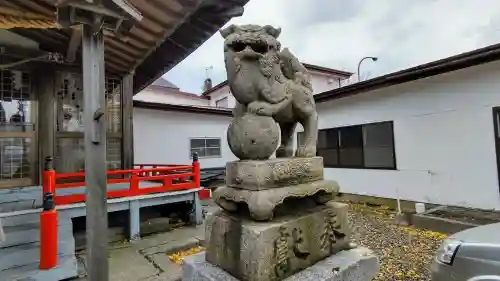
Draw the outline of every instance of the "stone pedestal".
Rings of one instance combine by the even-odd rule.
[[[310,158],[282,158],[266,160],[250,160],[229,162],[226,167],[226,186],[220,187],[213,193],[214,201],[224,209],[207,218],[205,235],[206,253],[186,259],[184,263],[184,281],[216,281],[220,280],[235,281],[280,281],[309,280],[313,281],[330,280],[371,280],[378,273],[378,260],[368,249],[355,249],[349,240],[350,228],[347,213],[347,205],[333,200],[340,190],[336,181],[328,181],[323,179],[323,161],[321,157]]]
[[[226,163],[226,185],[233,188],[249,190],[263,190],[299,184],[309,183],[323,179],[323,161],[322,157],[313,157],[309,158],[278,158],[261,161],[234,161]]]
[[[286,210],[286,214],[278,217],[270,222],[257,222],[240,215],[232,215],[223,211],[216,213],[207,222],[207,232],[206,243],[207,247],[206,260],[212,264],[223,269],[242,281],[264,281],[281,280],[326,258],[343,250],[350,249],[349,238],[349,228],[347,214],[347,205],[335,202],[329,202],[324,205],[316,206],[313,201],[309,207],[306,201],[300,205]]]
[[[234,161],[226,164],[226,185],[217,189],[213,194],[214,201],[228,212],[237,212],[241,204],[245,204],[253,220],[264,221],[271,220],[274,216],[275,209],[287,199],[292,198],[298,199],[307,197],[311,197],[317,204],[323,204],[333,199],[339,193],[339,187],[336,181],[324,181],[323,176],[323,161],[321,157],[314,157],[310,158],[280,158],[261,161],[256,160],[246,161]]]
[[[379,268],[378,258],[369,249],[363,248],[358,248],[349,250],[342,251],[323,260],[310,267],[287,278],[283,281],[370,281],[378,274]],[[182,265],[183,271],[182,281],[238,281],[239,280],[220,268],[208,263],[205,259],[205,253],[201,253],[185,258]]]

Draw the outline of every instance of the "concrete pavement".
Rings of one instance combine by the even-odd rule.
[[[132,243],[115,243],[111,245],[109,251],[110,281],[176,281],[180,279],[182,271],[180,266],[170,261],[168,257],[170,253],[198,246],[203,244],[205,235],[204,224],[197,226],[191,226],[175,229],[169,232],[157,234],[145,237]],[[77,254],[77,258],[79,262],[79,269],[80,277],[73,281],[87,281],[86,276],[86,253],[83,251]],[[218,208],[211,204],[203,207],[209,215]]]

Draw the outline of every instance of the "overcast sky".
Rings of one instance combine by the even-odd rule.
[[[280,39],[282,46],[287,47],[303,62],[352,72],[356,72],[358,61],[365,56],[375,56],[379,58],[378,62],[365,61],[361,68],[361,76],[370,78],[489,45],[500,42],[500,5],[498,0],[313,0],[250,0],[242,17],[235,18],[229,23],[271,25],[282,28]],[[218,32],[196,51],[164,76],[185,91],[199,94],[206,75],[205,67],[213,66],[213,70],[209,72],[214,85],[226,79],[223,57],[223,40]]]

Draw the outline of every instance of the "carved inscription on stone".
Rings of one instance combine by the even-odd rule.
[[[273,180],[280,183],[297,184],[306,179],[321,178],[322,174],[321,170],[315,167],[314,163],[310,160],[305,161],[302,159],[300,160],[292,160],[284,162],[275,163],[272,168],[273,174]]]
[[[274,244],[275,248],[275,257],[276,261],[275,272],[277,278],[283,277],[289,272],[291,268],[289,252],[289,234],[284,227],[280,227],[279,231],[279,235]]]
[[[342,239],[346,236],[341,230],[341,225],[336,213],[334,210],[328,210],[326,213],[324,225],[325,225],[324,230],[320,237],[320,244],[322,250],[328,250],[331,252],[333,251],[333,247],[337,242],[338,239]]]
[[[314,157],[310,158],[279,158],[263,161],[237,161],[229,162],[226,166],[226,184],[230,187],[249,190],[260,190],[273,189],[279,187],[290,186],[323,180],[323,159],[320,157]]]
[[[262,178],[261,173],[256,172],[256,168],[254,166],[250,165],[235,165],[236,171],[235,183],[238,184],[246,184],[257,185],[262,181],[261,176]]]
[[[293,244],[293,252],[296,257],[301,259],[305,259],[310,255],[309,248],[306,241],[303,236],[303,233],[301,229],[296,228],[292,230]]]
[[[275,251],[275,259],[276,263],[275,270],[275,275],[278,279],[286,275],[291,269],[291,258],[294,257],[301,259],[306,259],[310,255],[310,251],[308,243],[305,238],[302,230],[298,228],[294,228],[290,234],[285,227],[280,227],[279,232],[279,237],[274,241]],[[294,253],[292,256],[290,252]],[[291,236],[291,240],[289,239]]]

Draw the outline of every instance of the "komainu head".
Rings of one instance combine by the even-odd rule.
[[[275,28],[269,25],[262,26],[256,25],[232,25],[220,31],[220,33],[225,40],[224,45],[224,51],[233,53],[236,56],[242,59],[253,60],[258,60],[270,52],[276,53],[280,50],[281,46],[277,39],[281,32],[281,28]]]

